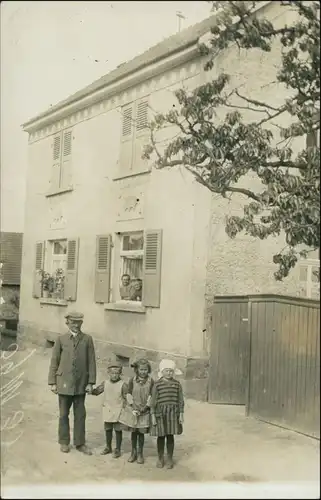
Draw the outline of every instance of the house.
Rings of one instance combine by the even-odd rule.
[[[198,41],[215,22],[215,15],[167,39],[24,124],[23,128],[29,135],[29,167],[27,184],[19,340],[23,343],[53,343],[59,334],[65,331],[65,315],[68,310],[80,310],[85,314],[84,330],[93,335],[99,362],[104,363],[114,354],[126,366],[131,358],[138,355],[147,355],[154,367],[163,356],[171,356],[183,371],[186,394],[201,399],[207,398],[207,371],[209,355],[209,308],[215,294],[270,293],[299,294],[299,281],[294,272],[283,284],[274,281],[272,256],[280,241],[260,242],[243,236],[231,241],[225,234],[224,219],[227,212],[240,210],[240,199],[230,203],[212,195],[182,168],[167,170],[155,170],[149,161],[142,159],[142,149],[149,140],[147,122],[154,111],[166,111],[176,104],[173,90],[183,86],[191,90],[213,76],[219,67],[241,76],[255,96],[259,96],[265,82],[271,80],[279,52],[268,54],[262,63],[255,54],[243,61],[233,47],[218,59],[218,65],[210,74],[203,71],[204,61],[199,55]],[[263,2],[262,12],[274,17],[280,14],[279,3]],[[43,272],[48,273],[51,289],[41,278]],[[165,129],[162,140],[166,141],[169,131]],[[264,71],[257,70],[258,64],[264,64]],[[274,91],[264,88],[265,98],[268,93]],[[254,66],[257,78],[252,79]]]
[[[21,271],[22,249],[23,233],[11,232],[0,232],[0,263],[1,267],[0,271],[1,281],[0,312],[1,350],[9,343],[13,342],[12,338],[16,338],[19,313],[20,279]]]

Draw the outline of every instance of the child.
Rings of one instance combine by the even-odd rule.
[[[122,426],[119,421],[119,417],[125,400],[124,383],[121,378],[122,370],[122,365],[117,362],[108,364],[108,370],[109,378],[103,382],[92,391],[92,395],[99,395],[104,393],[103,408],[103,414],[104,426],[106,437],[106,446],[100,454],[104,455],[112,453],[112,444],[113,430],[115,431],[116,439],[116,446],[113,454],[113,458],[119,458],[121,454],[122,434]]]
[[[126,388],[126,403],[124,408],[121,413],[119,420],[131,433],[132,452],[127,462],[134,463],[136,460],[139,465],[144,463],[143,449],[144,445],[144,435],[149,432],[150,422],[150,406],[151,392],[154,382],[150,376],[151,370],[150,362],[143,358],[135,362],[130,366],[134,368],[135,376],[130,379]],[[137,450],[137,440],[138,442],[138,453]]]
[[[164,458],[165,438],[166,436],[167,452],[168,458],[167,469],[173,469],[174,435],[182,434],[183,430],[182,423],[183,425],[184,401],[182,387],[179,381],[174,379],[174,375],[181,374],[181,371],[177,369],[174,361],[164,359],[160,362],[159,369],[159,380],[156,381],[153,387],[151,402],[151,417],[152,421],[151,436],[157,436],[157,445],[158,457],[157,468],[164,468]]]

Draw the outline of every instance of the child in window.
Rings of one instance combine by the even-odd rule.
[[[143,453],[145,434],[149,432],[150,422],[150,408],[151,392],[154,382],[150,375],[151,371],[151,366],[147,359],[142,358],[138,360],[131,365],[134,369],[135,375],[129,381],[126,387],[126,404],[120,415],[120,421],[131,433],[131,438],[132,450],[128,462],[132,463],[136,461],[139,465],[144,463],[144,458]],[[138,443],[138,452],[137,450]]]
[[[137,278],[138,279],[136,279],[132,281],[131,296],[130,300],[135,301],[141,301],[142,299],[142,280]]]
[[[103,403],[102,407],[103,413],[104,428],[106,437],[106,446],[100,454],[104,455],[112,453],[112,447],[113,429],[115,432],[116,442],[116,446],[113,453],[113,458],[119,458],[121,454],[122,434],[122,426],[119,421],[119,417],[124,404],[126,394],[124,390],[124,383],[121,378],[122,370],[122,365],[117,362],[108,364],[108,378],[104,381],[92,391],[92,395],[99,395],[103,393]]]
[[[152,390],[151,407],[151,418],[152,422],[151,433],[152,436],[157,436],[157,445],[158,457],[157,468],[164,468],[164,459],[165,437],[167,448],[167,469],[173,469],[174,435],[181,435],[183,431],[184,400],[182,387],[179,381],[174,378],[174,374],[178,375],[182,372],[177,369],[174,361],[163,359],[160,363],[158,376],[160,377],[155,383]]]

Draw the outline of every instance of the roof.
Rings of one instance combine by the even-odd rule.
[[[67,105],[71,104],[92,93],[133,73],[146,67],[151,64],[193,45],[198,41],[199,37],[203,35],[209,31],[211,27],[215,25],[215,21],[216,15],[212,15],[204,20],[164,40],[128,62],[121,64],[115,69],[84,88],[73,94],[66,99],[51,107],[46,111],[39,114],[22,125],[25,127],[37,120],[45,117]]]
[[[1,271],[3,285],[20,285],[21,266],[22,254],[22,249],[23,233],[11,232],[0,232],[0,259],[3,264]]]

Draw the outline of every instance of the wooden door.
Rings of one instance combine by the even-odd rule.
[[[224,404],[234,404],[245,405],[247,396],[250,356],[250,337],[248,315],[248,297],[217,297],[212,310],[212,323],[209,380],[209,389],[208,400],[211,403]]]

